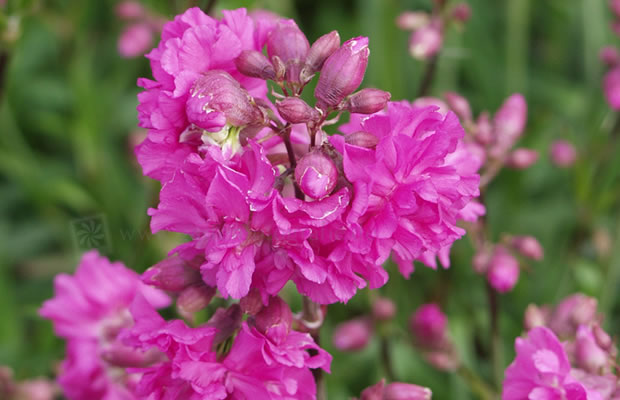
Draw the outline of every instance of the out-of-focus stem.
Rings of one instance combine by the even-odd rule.
[[[438,55],[434,55],[427,61],[425,71],[422,78],[418,91],[417,97],[424,97],[428,95],[436,72],[438,59]]]
[[[320,305],[314,302],[306,296],[303,296],[302,311],[302,320],[304,324],[313,338],[317,345],[320,345],[320,330],[323,321],[323,317]],[[323,371],[319,368],[311,370],[313,374],[317,388],[317,400],[326,400],[327,398],[324,376]]]
[[[468,384],[472,392],[478,395],[480,399],[485,400],[494,400],[496,396],[495,392],[489,387],[487,383],[482,380],[479,376],[466,366],[462,365],[457,371],[457,372]]]
[[[491,353],[493,372],[495,387],[501,387],[503,374],[502,346],[499,327],[499,301],[497,293],[487,281],[487,289],[489,308],[490,325],[491,347]]]
[[[382,364],[383,364],[386,377],[388,381],[392,382],[396,381],[390,350],[389,342],[389,338],[382,334],[380,341],[380,348]]]
[[[215,5],[216,7],[217,0],[209,0],[209,1],[205,7],[204,10],[205,13],[212,16],[215,10]]]
[[[6,72],[6,68],[8,64],[8,60],[9,58],[8,53],[6,50],[0,49],[0,99],[1,101],[4,91],[4,85]]]

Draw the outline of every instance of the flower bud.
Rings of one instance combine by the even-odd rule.
[[[276,107],[282,118],[288,122],[293,123],[291,124],[306,123],[318,119],[320,116],[318,111],[310,106],[303,100],[297,97],[286,97],[285,99],[276,102]]]
[[[369,321],[363,318],[357,318],[339,324],[336,328],[333,334],[333,344],[339,351],[356,351],[361,350],[366,347],[371,337],[372,331]]]
[[[212,70],[204,73],[194,84],[190,92],[190,96],[186,105],[186,112],[189,121],[199,127],[210,132],[219,132],[227,123],[237,127],[254,124],[262,121],[262,114],[256,105],[252,103],[250,95],[240,85],[236,80],[225,71],[217,70]]]
[[[605,64],[610,67],[616,66],[620,61],[620,56],[617,51],[615,47],[610,46],[606,46],[600,50],[599,55],[600,60]]]
[[[218,308],[214,314],[205,325],[217,328],[217,332],[214,338],[213,346],[216,346],[224,341],[236,332],[235,331],[241,327],[242,317],[242,312],[238,304],[234,304],[227,308]]]
[[[305,82],[309,80],[317,71],[320,71],[324,63],[330,55],[331,56],[340,46],[340,37],[337,31],[333,31],[322,36],[315,41],[308,52],[305,62],[305,66],[302,72],[302,81]]]
[[[611,9],[615,14],[616,18],[620,18],[620,0],[610,0],[610,4],[609,4]]]
[[[578,327],[575,346],[576,360],[578,365],[587,372],[599,374],[608,363],[608,354],[598,346],[590,328],[584,325]]]
[[[176,255],[163,260],[146,270],[142,275],[142,281],[146,284],[151,285],[166,291],[179,292],[188,286],[202,281],[199,270],[192,268],[186,264],[186,262]]]
[[[15,400],[52,400],[56,398],[57,392],[54,382],[45,378],[36,378],[38,379],[27,380],[18,384],[14,399]]]
[[[524,325],[526,332],[536,327],[542,326],[546,325],[547,316],[548,312],[545,310],[531,303],[526,309],[524,315]]]
[[[593,327],[592,330],[595,340],[598,346],[604,350],[608,350],[612,348],[613,342],[611,338],[601,327],[597,322]]]
[[[512,168],[517,169],[524,169],[528,168],[535,163],[538,159],[538,153],[537,151],[525,148],[519,148],[511,152],[507,160],[507,165]]]
[[[362,81],[367,67],[369,53],[368,44],[368,38],[364,37],[357,37],[347,41],[325,61],[315,91],[315,95],[317,99],[317,106],[322,109],[326,110],[338,106],[344,98],[358,88]]]
[[[415,340],[420,346],[428,348],[438,348],[444,343],[447,332],[447,318],[438,305],[434,303],[429,303],[419,307],[413,315],[410,321],[410,328]]]
[[[350,96],[345,103],[344,108],[352,113],[371,114],[380,111],[386,107],[391,96],[390,93],[378,89],[366,88]]]
[[[613,110],[620,110],[620,66],[611,69],[605,76],[603,82],[604,91],[606,96],[607,101]]]
[[[466,3],[458,3],[460,4],[456,4],[452,10],[452,17],[457,21],[459,21],[463,23],[467,22],[470,18],[471,16],[471,10],[470,6]]]
[[[292,313],[288,304],[279,297],[276,296],[269,299],[269,304],[260,311],[255,317],[255,325],[258,330],[276,343],[281,343],[285,340],[291,330],[292,320]]]
[[[241,298],[239,303],[242,311],[245,313],[253,316],[260,312],[264,305],[263,303],[261,294],[259,290],[253,287],[245,297]]]
[[[385,379],[383,379],[376,384],[368,387],[361,392],[360,400],[383,400],[384,398],[383,396],[385,384]]]
[[[314,150],[304,155],[299,161],[295,169],[295,180],[304,194],[314,199],[321,199],[329,195],[334,189],[337,183],[338,177],[338,171],[336,166],[332,159],[319,150]]]
[[[125,58],[133,58],[144,54],[152,47],[153,37],[153,32],[147,23],[136,23],[128,26],[121,34],[118,41],[118,51],[121,56]]]
[[[409,46],[409,53],[415,58],[421,60],[426,60],[436,55],[439,51],[442,45],[443,39],[443,35],[440,22],[433,22],[414,31],[410,37]]]
[[[473,257],[472,261],[472,265],[475,272],[482,275],[487,273],[492,254],[490,249],[484,248],[476,252]]]
[[[378,143],[379,139],[373,134],[366,132],[359,131],[361,132],[355,132],[346,136],[345,137],[345,143],[361,147],[370,148],[375,148]]]
[[[278,82],[280,82],[284,79],[286,72],[286,67],[282,60],[277,56],[274,56],[270,58],[275,71],[275,76],[274,80]]]
[[[176,303],[180,312],[186,315],[192,314],[203,309],[208,306],[214,296],[216,291],[214,287],[207,286],[203,283],[199,283],[185,288],[180,294]]]
[[[123,1],[117,5],[115,10],[117,16],[121,19],[137,19],[143,17],[145,13],[144,7],[137,1]]]
[[[512,147],[522,134],[524,130],[527,118],[527,105],[524,98],[521,94],[513,94],[506,100],[494,116],[494,126],[496,145],[495,155],[503,154]]]
[[[550,153],[551,158],[554,164],[560,167],[569,167],[573,165],[577,157],[577,153],[575,148],[573,144],[565,140],[557,140],[552,143]]]
[[[489,269],[487,272],[487,278],[491,286],[500,293],[504,293],[510,291],[517,283],[520,271],[518,262],[514,256],[506,249],[502,245],[496,246],[489,264]]]
[[[118,342],[114,342],[102,351],[101,358],[111,365],[124,368],[134,368],[145,367],[166,357],[157,350],[153,348],[145,352],[136,349],[122,344]]]
[[[549,321],[549,327],[560,337],[566,337],[575,335],[576,330],[579,325],[587,325],[595,320],[596,315],[597,303],[596,299],[580,294],[574,294],[561,301],[555,308]]]
[[[380,321],[384,321],[391,320],[395,316],[396,312],[396,306],[393,301],[387,298],[383,297],[378,297],[374,302],[372,308],[372,314],[375,319]]]
[[[446,92],[444,96],[448,106],[460,119],[463,122],[472,120],[472,112],[469,103],[465,98],[454,92]]]
[[[476,123],[476,128],[474,134],[477,141],[482,144],[490,144],[493,140],[493,129],[488,112],[482,112],[479,116]]]
[[[383,394],[383,400],[430,400],[432,395],[432,391],[428,388],[412,384],[397,382],[386,385]]]
[[[460,361],[456,353],[450,349],[442,350],[428,352],[424,354],[426,361],[438,370],[452,372],[456,370],[460,366]]]
[[[430,17],[428,13],[422,12],[415,12],[407,11],[402,13],[398,16],[396,20],[396,24],[400,29],[405,30],[412,31],[421,28],[426,25],[430,22]]]
[[[286,80],[292,82],[299,82],[301,69],[308,53],[310,45],[306,37],[293,20],[280,20],[275,28],[270,34],[267,40],[267,52],[270,58],[277,56],[282,61],[286,68]]]
[[[276,75],[275,69],[269,60],[262,53],[255,50],[244,50],[235,60],[235,64],[240,73],[247,76],[258,78],[265,80],[271,80],[275,79]]]
[[[516,236],[512,238],[511,244],[514,249],[524,256],[531,259],[538,261],[542,260],[544,253],[543,248],[535,237],[531,236]]]

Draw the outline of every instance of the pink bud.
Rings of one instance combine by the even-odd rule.
[[[344,108],[352,113],[372,114],[381,110],[387,106],[388,102],[391,97],[390,93],[378,89],[366,88],[354,94],[347,99]]]
[[[180,294],[176,303],[179,310],[185,315],[192,314],[203,309],[208,306],[214,296],[216,291],[215,288],[207,286],[203,283],[199,283],[185,288]]]
[[[153,348],[145,352],[129,347],[117,342],[114,342],[104,350],[101,352],[101,358],[111,365],[124,368],[134,368],[145,367],[154,362],[165,359],[165,356],[157,350]]]
[[[620,36],[620,20],[614,20],[611,24],[611,30],[618,36]]]
[[[287,303],[283,301],[280,297],[273,297],[269,299],[269,304],[260,311],[255,317],[256,328],[262,333],[276,343],[282,343],[286,338],[291,330],[292,320],[292,313]]]
[[[604,331],[598,323],[593,326],[592,330],[595,340],[598,346],[604,350],[608,350],[612,348],[613,342],[611,338],[608,333]]]
[[[333,344],[339,351],[357,351],[366,347],[371,337],[372,331],[369,321],[363,318],[358,318],[341,323],[337,326],[333,334]]]
[[[512,168],[517,169],[524,169],[528,168],[534,164],[538,159],[538,152],[534,150],[525,148],[519,148],[511,152],[507,160],[507,165]]]
[[[238,304],[234,304],[227,308],[218,308],[214,314],[205,325],[217,328],[217,332],[214,339],[213,346],[215,346],[223,342],[237,331],[241,326],[242,312]]]
[[[293,20],[286,20],[282,19],[278,23],[276,27],[270,34],[267,40],[267,52],[270,58],[277,56],[282,61],[286,68],[286,79],[291,82],[299,82],[299,76],[310,47],[310,45],[306,37]]]
[[[430,400],[432,395],[432,391],[428,388],[412,384],[396,382],[387,385],[384,390],[383,400]]]
[[[511,244],[513,248],[524,256],[531,259],[539,261],[543,259],[544,252],[542,247],[536,238],[532,236],[515,236],[512,240]]]
[[[472,265],[475,272],[482,275],[487,273],[492,254],[490,249],[484,248],[476,252],[472,260]]]
[[[15,389],[14,374],[12,369],[8,367],[4,366],[0,366],[0,393],[3,397],[1,398],[9,398],[13,393]]]
[[[575,346],[576,359],[579,366],[586,371],[599,374],[603,368],[608,364],[608,354],[597,345],[594,337],[590,328],[584,325],[578,327]]]
[[[460,118],[462,122],[468,121],[472,121],[472,112],[469,103],[465,98],[454,92],[448,92],[444,94],[444,96],[449,108]]]
[[[620,18],[620,0],[610,0],[610,7],[615,14],[616,14],[616,18]]]
[[[428,352],[424,355],[427,362],[437,369],[443,371],[454,372],[460,366],[460,361],[457,355],[454,351],[446,350],[440,349],[442,350]]]
[[[396,25],[401,29],[411,31],[416,30],[426,25],[430,22],[430,17],[428,13],[422,12],[414,12],[406,11],[399,15],[396,20]]]
[[[460,3],[455,5],[452,11],[452,15],[455,20],[458,21],[465,23],[466,22],[470,19],[471,15],[471,10],[470,6],[466,3]]]
[[[345,143],[361,147],[370,148],[375,148],[379,141],[377,137],[371,133],[365,132],[359,131],[361,132],[356,132],[345,136]]]
[[[288,122],[293,124],[304,123],[319,119],[320,115],[318,111],[307,104],[305,101],[298,97],[287,97],[284,99],[276,102],[276,107],[282,118]]]
[[[552,160],[554,164],[560,167],[569,167],[573,165],[576,160],[577,156],[577,152],[573,144],[565,140],[557,140],[552,143],[550,151],[550,155]]]
[[[295,169],[295,179],[304,194],[314,199],[321,199],[329,195],[335,188],[338,178],[338,171],[336,165],[329,157],[319,150],[313,150],[305,155],[299,160]]]
[[[410,329],[417,343],[422,347],[435,348],[440,346],[444,343],[447,332],[447,318],[438,305],[434,303],[431,303],[420,306],[412,316],[410,322]]]
[[[606,46],[599,52],[599,56],[600,60],[608,66],[613,67],[617,65],[620,61],[620,56],[617,51],[615,47],[610,46]]]
[[[28,380],[19,384],[14,398],[16,400],[53,400],[56,396],[56,388],[53,382],[44,378],[40,378],[36,379]]]
[[[243,312],[252,316],[257,314],[262,309],[264,305],[263,303],[261,294],[259,290],[253,287],[246,296],[240,299],[240,306]]]
[[[338,106],[344,98],[358,88],[362,81],[367,67],[369,53],[368,44],[368,38],[364,37],[357,37],[347,41],[325,61],[315,91],[315,95],[317,99],[317,106],[325,110]]]
[[[596,316],[597,304],[596,299],[580,294],[574,294],[561,301],[554,309],[549,322],[549,327],[560,337],[574,336],[576,330],[579,325],[586,325],[594,321]]]
[[[254,124],[262,121],[262,114],[256,105],[252,103],[251,98],[235,79],[226,72],[219,70],[211,70],[204,73],[194,84],[190,91],[190,95],[186,105],[186,112],[189,121],[197,126],[210,132],[218,132],[228,123],[236,127]]]
[[[438,53],[442,45],[443,39],[443,35],[440,22],[433,22],[416,30],[411,35],[409,43],[409,52],[415,59],[424,60],[429,59]]]
[[[387,298],[383,297],[378,297],[374,302],[372,308],[372,313],[373,317],[377,320],[384,321],[391,320],[395,316],[396,312],[396,306],[393,301]]]
[[[499,292],[503,293],[512,290],[518,280],[520,271],[518,261],[510,253],[507,249],[500,245],[497,245],[495,249],[489,265],[489,269],[487,273],[487,278],[491,286]]]
[[[178,292],[182,290],[188,286],[202,281],[199,270],[193,268],[187,265],[186,262],[176,255],[163,260],[146,270],[142,275],[142,281],[145,283],[167,291]]]
[[[548,311],[533,304],[529,304],[525,311],[524,318],[524,325],[526,332],[536,327],[545,326],[548,316]]]
[[[302,73],[302,81],[306,81],[318,71],[320,70],[327,59],[330,56],[340,47],[340,37],[337,31],[333,31],[320,37],[313,43],[307,55],[305,63],[306,65]]]
[[[476,127],[474,135],[477,141],[482,144],[490,144],[493,140],[493,129],[488,112],[482,112],[479,116],[476,123]]]
[[[523,133],[527,118],[527,105],[524,97],[520,94],[513,94],[506,100],[494,116],[494,127],[496,139],[496,152],[500,154],[510,149]]]
[[[137,1],[123,1],[117,5],[116,10],[116,14],[119,18],[124,19],[137,19],[143,17],[145,13],[144,7]]]
[[[235,60],[235,64],[238,70],[244,75],[258,78],[266,80],[271,80],[275,79],[276,75],[275,69],[269,60],[262,53],[255,50],[244,50]]]
[[[368,387],[362,391],[361,395],[360,400],[384,400],[383,396],[385,384],[385,379],[383,379],[376,384]]]
[[[604,78],[603,82],[603,86],[606,97],[608,102],[610,106],[613,110],[620,110],[620,65],[608,71]]]
[[[152,29],[150,28],[148,24],[142,23],[129,25],[122,33],[118,41],[118,51],[121,56],[127,58],[133,58],[144,54],[152,47],[153,35]]]

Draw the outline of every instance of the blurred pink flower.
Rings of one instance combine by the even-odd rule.
[[[577,158],[577,152],[575,146],[571,142],[564,140],[556,140],[551,144],[550,153],[551,158],[554,164],[560,167],[569,167],[573,165]]]
[[[152,46],[154,33],[151,27],[145,23],[138,23],[127,26],[122,33],[118,41],[118,50],[121,56],[127,58],[132,58],[145,54]]]

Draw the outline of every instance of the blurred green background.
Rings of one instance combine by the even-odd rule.
[[[114,14],[115,0],[10,0],[0,13],[1,52],[7,60],[0,97],[0,364],[14,367],[18,378],[53,375],[53,367],[63,356],[63,342],[52,335],[51,324],[38,318],[37,311],[42,301],[52,296],[52,278],[61,271],[72,272],[81,252],[91,246],[141,272],[160,259],[181,237],[166,234],[150,235],[146,209],[156,204],[159,184],[141,176],[131,148],[140,137],[136,127],[136,78],[150,75],[146,58],[124,59],[117,54],[117,41],[124,24]],[[611,17],[606,0],[468,0],[474,14],[463,31],[448,30],[431,94],[456,91],[470,99],[475,114],[485,109],[494,112],[509,94],[521,91],[529,103],[529,121],[520,144],[540,151],[540,160],[526,171],[502,171],[487,192],[488,219],[495,241],[504,232],[535,235],[545,247],[544,262],[530,264],[514,291],[500,297],[504,366],[513,358],[513,339],[521,333],[523,312],[529,303],[552,303],[577,290],[599,298],[602,311],[607,312],[606,327],[612,334],[619,334],[620,305],[616,296],[620,274],[620,148],[619,132],[613,132],[617,116],[611,112],[601,92],[602,67],[597,54],[604,44],[619,44],[609,28]],[[476,399],[459,376],[434,371],[409,344],[406,325],[411,312],[423,302],[438,301],[447,311],[453,336],[466,363],[490,382],[493,375],[488,357],[489,323],[484,279],[474,273],[470,265],[472,249],[466,238],[454,246],[451,269],[435,271],[419,266],[409,281],[394,273],[380,293],[398,302],[397,337],[391,341],[397,379],[431,387],[437,399]],[[265,0],[247,1],[220,0],[216,8],[264,8],[296,19],[310,41],[336,28],[344,39],[362,34],[370,37],[371,56],[364,85],[391,91],[393,100],[414,99],[425,64],[412,59],[407,52],[408,34],[395,27],[395,16],[406,10],[431,10],[431,0]],[[364,290],[347,305],[332,305],[322,334],[325,347],[335,356],[327,388],[332,399],[353,397],[384,375],[379,359],[379,342],[376,337],[365,351],[347,355],[332,348],[329,337],[336,323],[368,312],[369,294]],[[548,159],[549,144],[560,137],[575,142],[580,156],[574,168],[558,169]],[[187,7],[187,1],[144,0],[143,5],[169,18]]]

